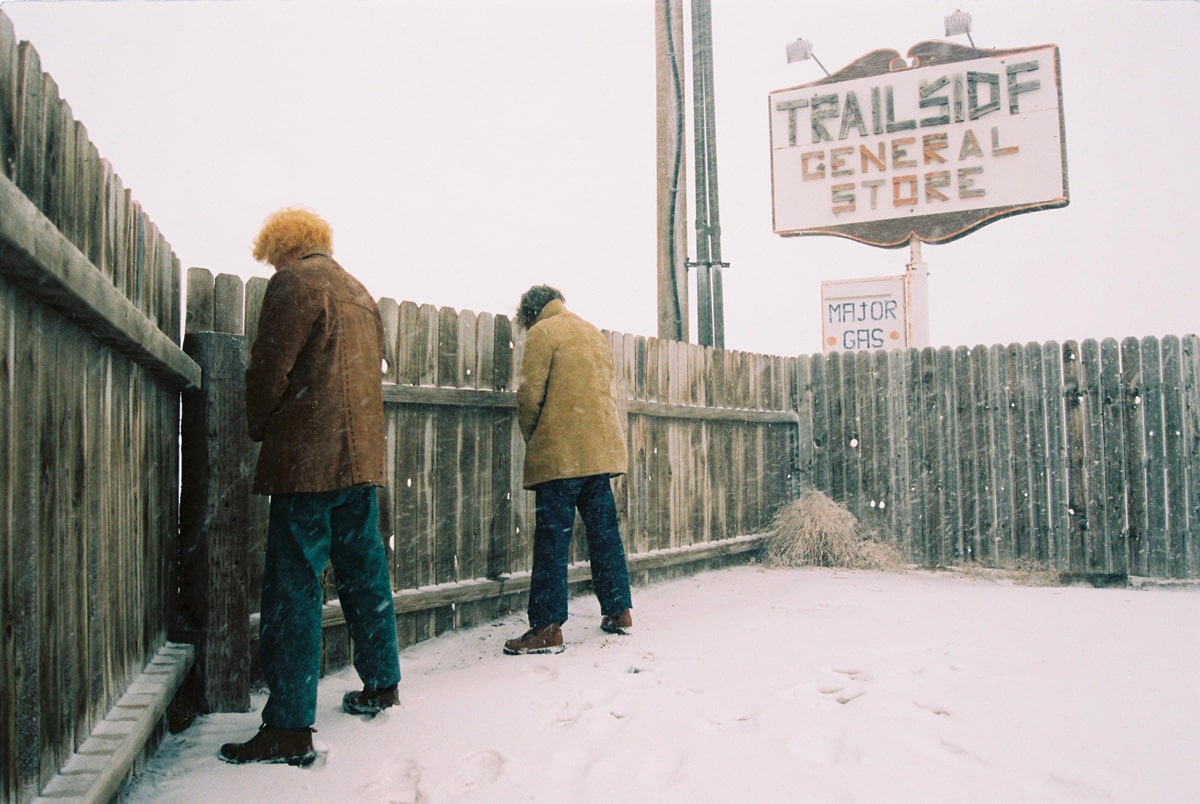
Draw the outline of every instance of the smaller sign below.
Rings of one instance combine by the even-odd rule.
[[[928,345],[927,276],[924,263],[914,263],[906,274],[894,277],[822,282],[822,341],[824,353],[922,348]]]

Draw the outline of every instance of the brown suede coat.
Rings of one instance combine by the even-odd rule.
[[[627,467],[626,442],[616,397],[615,372],[609,344],[597,328],[565,309],[561,300],[553,300],[542,310],[536,323],[527,331],[517,393],[519,425],[526,442],[523,484],[526,489],[550,480],[605,474],[622,475]]]
[[[385,440],[382,394],[383,327],[376,304],[366,289],[321,249],[311,249],[307,255],[276,272],[267,285],[255,338],[245,375],[249,438],[262,443],[253,489],[260,494],[327,491],[361,485],[385,484]]]

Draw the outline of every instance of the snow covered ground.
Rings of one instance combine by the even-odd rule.
[[[569,648],[559,656],[502,656],[502,641],[525,630],[518,616],[425,641],[402,651],[401,705],[371,721],[339,712],[341,694],[360,685],[351,669],[321,681],[316,740],[321,757],[312,768],[225,765],[215,757],[220,743],[249,738],[259,725],[260,696],[252,713],[210,715],[164,742],[128,801],[385,802],[1179,802],[1200,800],[1200,692],[1200,588],[1030,587],[992,578],[920,571],[899,574],[744,566],[634,589],[636,631],[624,638],[601,633],[594,597],[573,598],[564,631]]]

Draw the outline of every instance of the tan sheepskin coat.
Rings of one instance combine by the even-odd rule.
[[[276,272],[267,284],[255,339],[245,374],[247,419],[250,438],[262,442],[253,488],[259,494],[327,491],[362,485],[385,484],[385,439],[382,394],[383,327],[378,310],[370,293],[323,250],[311,249],[307,255]]]
[[[622,475],[627,467],[626,443],[616,397],[615,372],[609,345],[597,328],[567,310],[560,300],[553,300],[543,308],[536,323],[527,331],[517,393],[519,424],[526,443],[523,484],[526,489],[550,480],[605,474]]]

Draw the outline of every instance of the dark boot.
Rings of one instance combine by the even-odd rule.
[[[504,653],[509,655],[559,653],[565,650],[560,625],[555,622],[542,628],[531,628],[519,638],[506,641],[503,649]]]
[[[279,764],[284,763],[300,767],[311,765],[318,758],[312,744],[312,728],[290,729],[270,727],[263,724],[256,736],[243,743],[229,743],[222,746],[219,751],[219,758],[234,765],[255,762]]]
[[[628,633],[632,626],[631,610],[626,609],[611,615],[603,615],[600,626],[602,630],[608,633],[624,635]]]
[[[346,692],[343,698],[342,707],[344,712],[355,715],[367,715],[372,717],[385,709],[399,704],[397,685],[386,688],[380,689],[365,688],[361,691]]]

